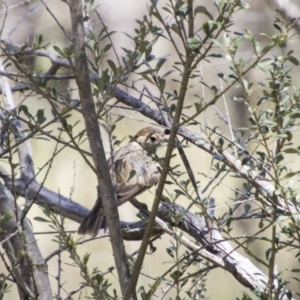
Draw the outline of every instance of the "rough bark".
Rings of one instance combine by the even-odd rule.
[[[92,91],[89,76],[88,60],[86,54],[85,44],[84,23],[82,11],[82,0],[69,1],[72,25],[73,43],[75,51],[75,62],[76,82],[78,87],[80,100],[82,107],[82,113],[85,123],[86,130],[92,155],[100,193],[100,197],[102,198],[111,240],[114,257],[118,273],[122,294],[125,295],[130,278],[130,273],[121,230],[119,222],[120,222],[115,196],[114,189],[110,178],[108,165],[107,163],[100,130],[98,124],[98,120],[95,107],[93,100]]]

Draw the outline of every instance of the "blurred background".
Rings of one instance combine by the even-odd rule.
[[[71,36],[69,9],[63,1],[49,0],[51,1],[8,1],[8,7],[3,1],[0,19],[4,24],[1,39],[8,39],[15,43],[22,44],[26,41],[30,46],[37,35],[43,35],[45,40],[49,44],[48,51],[55,53],[53,46],[63,47],[71,44],[56,22],[61,24],[67,33]],[[96,198],[96,178],[81,157],[74,151],[65,148],[55,159],[45,182],[46,187],[86,206],[91,209]],[[148,2],[139,0],[124,1],[114,0],[106,1],[96,0],[94,4],[108,30],[117,32],[111,37],[119,58],[124,54],[122,47],[130,48],[131,42],[124,32],[133,36],[137,20],[148,14],[147,8]],[[264,44],[264,38],[258,35],[262,32],[272,35],[276,30],[273,25],[275,17],[279,17],[273,1],[248,0],[249,9],[237,13],[234,18],[234,25],[230,30],[242,32],[247,29]],[[206,297],[210,299],[230,299],[234,296],[241,296],[246,289],[222,269],[212,270],[208,276]],[[170,267],[171,259],[165,249],[171,245],[171,237],[164,235],[161,239],[155,242],[156,252],[146,257],[142,272],[154,278],[161,275]],[[108,238],[97,239],[79,247],[79,252],[82,256],[87,252],[92,253],[88,264],[92,268],[97,267],[104,271],[114,265],[111,247]],[[133,135],[141,128],[153,123],[133,111],[119,108],[113,110],[112,120],[120,116],[126,116],[119,123],[114,133],[121,141],[124,137],[123,146],[129,141],[127,135]],[[188,144],[186,151],[201,187],[205,187],[214,173],[211,168],[213,159],[202,151]],[[40,207],[34,205],[28,216],[32,221],[33,228],[39,243],[42,254],[46,257],[58,248],[51,234],[39,234],[52,230],[46,223],[37,222],[32,219],[43,214]],[[226,204],[231,203],[235,195],[232,189],[241,188],[242,182],[227,176],[218,187],[213,189],[212,195],[216,200],[215,217],[227,211]],[[212,58],[211,62],[203,62],[199,67],[203,78],[208,85],[222,85],[216,75],[221,72],[229,73],[229,61],[224,58]],[[242,90],[235,88],[225,95],[233,128],[248,126],[247,109],[242,103],[231,101],[231,97],[242,94]],[[32,142],[33,154],[36,172],[38,172],[51,157],[56,146],[55,142],[34,138]],[[81,281],[79,270],[69,265],[70,261],[67,253],[62,253],[62,275],[63,289],[68,292],[79,286]],[[40,108],[45,108],[45,115],[51,120],[50,106],[45,99],[22,93],[16,92],[14,96],[17,105],[25,104],[35,111]],[[157,57],[167,56],[168,60],[162,69],[162,74],[170,69],[176,59],[172,45],[162,39],[153,47],[153,54]],[[224,134],[228,135],[229,131],[217,115],[215,108],[211,108],[198,120],[205,122],[212,127],[219,126]],[[234,225],[234,235],[255,233],[258,228],[254,221],[247,221]],[[47,58],[30,58],[27,63],[29,68],[42,73],[51,66]],[[203,88],[197,78],[189,89],[186,106],[195,102],[195,95],[203,95]],[[135,209],[128,203],[119,208],[120,218],[125,221],[137,220]],[[49,262],[49,272],[55,294],[57,290],[57,281],[58,263],[56,255]],[[265,260],[266,243],[258,242],[251,245],[251,250],[258,256]],[[292,253],[287,253],[278,262],[278,270],[290,267],[294,262]],[[67,88],[77,89],[73,80],[50,83],[55,85],[58,90],[63,91]],[[248,75],[248,80],[258,82],[265,79],[265,74],[254,68]],[[202,5],[215,16],[216,11],[212,1],[208,0],[195,0],[195,6]],[[297,32],[287,46],[295,51],[295,57],[299,57],[299,38]],[[151,206],[154,188],[137,198]],[[139,248],[140,242],[125,242],[127,253],[130,254]],[[244,44],[239,51],[239,55],[250,58],[253,54],[251,49]],[[73,113],[71,124],[81,120],[76,130],[80,131],[83,127],[83,122],[79,113]],[[290,1],[288,6],[296,15],[300,8],[300,1]],[[103,27],[92,13],[91,23],[96,33]],[[178,84],[169,78],[165,91],[178,89]],[[119,290],[115,271],[107,276],[115,288]],[[147,286],[154,281],[141,274],[139,284]],[[69,220],[65,221],[67,230],[77,230],[78,224]],[[5,299],[17,299],[16,289],[13,287]],[[47,168],[43,168],[37,178],[41,183],[45,179]],[[215,106],[221,113],[225,112],[224,102],[220,102]],[[108,156],[109,148],[106,133],[102,129]],[[140,97],[139,93],[120,86],[134,96]],[[147,83],[143,81],[134,85],[141,90]],[[177,203],[187,206],[186,200],[181,196]],[[60,124],[55,124],[51,128],[57,135]],[[130,86],[138,77],[131,76],[127,82]],[[198,25],[203,22],[203,14],[198,14]],[[252,96],[254,102],[259,95],[259,91]],[[181,161],[176,158],[172,162],[173,166]],[[158,90],[152,89],[153,94],[159,96]],[[265,273],[264,267],[253,261]],[[117,61],[113,53],[109,59]],[[82,148],[90,150],[86,142]],[[56,18],[56,21],[46,8],[46,6]],[[2,262],[0,262],[0,271],[4,269]],[[196,125],[192,130],[201,131]],[[78,299],[80,294],[76,294],[73,299]],[[159,155],[165,153],[162,148]],[[296,76],[295,85],[299,84]],[[75,90],[72,96],[77,97]],[[212,96],[207,94],[208,101]],[[240,249],[241,255],[246,254]]]

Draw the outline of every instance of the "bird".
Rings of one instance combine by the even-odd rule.
[[[112,156],[108,160],[108,165],[110,172],[110,176],[115,189],[117,205],[118,207],[127,201],[132,199],[158,183],[160,176],[160,164],[151,157],[151,156],[160,144],[167,141],[167,137],[170,133],[169,129],[161,130],[151,127],[146,127],[137,132],[137,133],[134,137],[130,137],[131,141],[125,146],[114,152]],[[88,234],[92,236],[96,236],[101,228],[106,228],[104,210],[102,203],[102,199],[98,197],[97,201],[89,213],[82,222],[78,230],[78,234],[84,235]]]

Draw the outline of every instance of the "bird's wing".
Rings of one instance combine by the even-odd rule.
[[[158,163],[152,160],[138,143],[132,142],[114,153],[115,172],[112,167],[112,158],[108,161],[111,172],[111,176],[115,185],[118,202],[119,205],[143,192],[158,182],[160,175],[158,168],[159,167]]]

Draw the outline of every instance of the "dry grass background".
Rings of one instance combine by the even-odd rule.
[[[73,200],[91,208],[96,198],[96,179],[93,173],[76,152],[66,149],[55,159],[45,183],[46,187],[67,196],[71,195]],[[24,19],[9,38],[16,43],[22,43],[25,37],[30,40],[35,34],[42,34],[47,42],[52,43],[48,50],[53,51],[52,45],[63,46],[68,42],[50,15],[39,1],[32,1],[24,5],[19,5],[9,10],[3,37],[9,33],[19,21]],[[120,47],[130,47],[130,41],[122,32],[132,34],[135,26],[135,20],[147,14],[146,1],[135,0],[127,1],[112,0],[108,1],[97,0],[98,10],[109,30],[113,30],[117,32],[112,38],[119,56],[123,55]],[[276,13],[273,8],[267,1],[253,0],[248,2],[251,7],[247,10],[240,12],[235,16],[235,30],[242,31],[246,28],[252,31],[256,37],[261,31],[270,34],[274,31],[273,22]],[[240,295],[246,289],[238,284],[235,279],[221,269],[212,271],[208,277],[207,286],[207,297],[212,300],[219,299],[230,299],[234,296]],[[91,268],[96,267],[105,270],[113,265],[113,256],[108,238],[94,240],[78,248],[81,255],[87,252],[92,254],[88,264]],[[155,243],[157,250],[153,255],[147,256],[142,272],[155,277],[161,275],[169,266],[170,258],[166,252],[166,248],[170,246],[170,237],[165,235]],[[186,151],[194,170],[203,188],[209,179],[199,173],[203,173],[207,176],[214,176],[211,167],[211,157],[199,149],[189,146]],[[117,109],[113,113],[128,116],[119,123],[115,132],[120,139],[130,134],[132,135],[142,127],[149,124],[149,120],[142,118],[139,114],[125,110]],[[203,63],[201,67],[204,79],[209,84],[220,85],[216,73],[229,71],[229,62],[225,59],[215,59],[210,63]],[[34,139],[32,145],[36,171],[38,171],[51,156],[55,147],[55,143]],[[62,275],[63,289],[70,291],[78,286],[81,279],[77,268],[68,265],[69,261],[67,253],[62,254]],[[231,101],[230,97],[240,93],[239,89],[233,89],[226,97],[233,128],[247,123],[247,112],[241,104]],[[211,195],[216,198],[217,207],[230,202],[229,198],[234,196],[231,188],[238,188],[241,182],[228,177],[222,183]],[[68,8],[62,1],[51,0],[46,2],[53,13],[68,32],[70,32],[70,21]],[[42,253],[45,257],[57,249],[58,245],[52,241],[53,236],[42,234],[37,236]],[[171,46],[162,39],[153,49],[153,53],[157,56],[171,55],[171,59],[165,67],[170,69],[173,51]],[[223,133],[228,135],[228,130],[216,115],[215,111],[211,107],[204,118],[212,126],[221,126]],[[122,220],[132,221],[137,219],[135,209],[128,203],[119,208],[120,215]],[[58,270],[57,257],[53,257],[49,263],[49,272],[55,294],[57,290],[56,278]],[[254,232],[257,227],[252,221],[239,223],[234,233],[238,234]],[[49,114],[49,107],[44,99],[30,97],[25,103],[34,110],[44,106]],[[202,94],[202,86],[194,80],[193,87],[189,90],[187,103],[195,100],[194,94]],[[266,245],[261,242],[254,243],[251,249],[263,259]],[[34,67],[36,71],[46,70],[49,66],[47,59],[37,58]],[[289,260],[292,264],[293,253],[287,253],[278,264],[279,269],[284,267],[289,268]],[[35,232],[46,231],[50,230],[47,224],[31,221]],[[127,253],[131,253],[139,248],[139,242],[126,242]],[[151,205],[153,189],[138,198]],[[41,208],[34,206],[29,214],[30,220],[42,214]],[[248,78],[264,80],[264,76],[258,70],[253,70]],[[118,288],[116,272],[107,276],[113,284],[113,288]],[[77,230],[78,224],[66,219],[67,230]],[[289,47],[296,49],[300,41],[296,35],[290,42]],[[195,3],[207,6],[208,10],[213,9],[212,1],[204,0]],[[13,287],[11,293],[6,295],[5,299],[17,299],[17,292]],[[244,45],[239,54],[246,57],[251,55],[249,49]],[[145,276],[141,276],[139,284],[146,285],[152,281]],[[18,103],[23,100],[23,94],[16,93],[15,98]],[[167,84],[167,90],[177,88],[171,80]],[[46,170],[42,170],[38,177],[38,181],[43,181]],[[60,90],[66,89],[66,82],[59,82]],[[224,113],[224,106],[221,101],[217,106],[220,111]],[[216,217],[223,212],[222,208],[216,208]],[[74,113],[73,120],[82,119],[78,114]],[[181,197],[178,202],[183,205],[187,202]],[[89,150],[88,144],[85,142],[84,149]],[[5,267],[0,261],[0,271]],[[54,124],[53,129],[59,128],[59,124]],[[67,85],[75,87],[74,83],[70,82]],[[77,130],[84,125],[82,120]],[[138,93],[129,92],[138,97]],[[108,148],[107,140],[103,142]],[[298,49],[295,56],[299,57]],[[175,158],[171,163],[176,164]],[[128,142],[127,138],[124,143]]]

